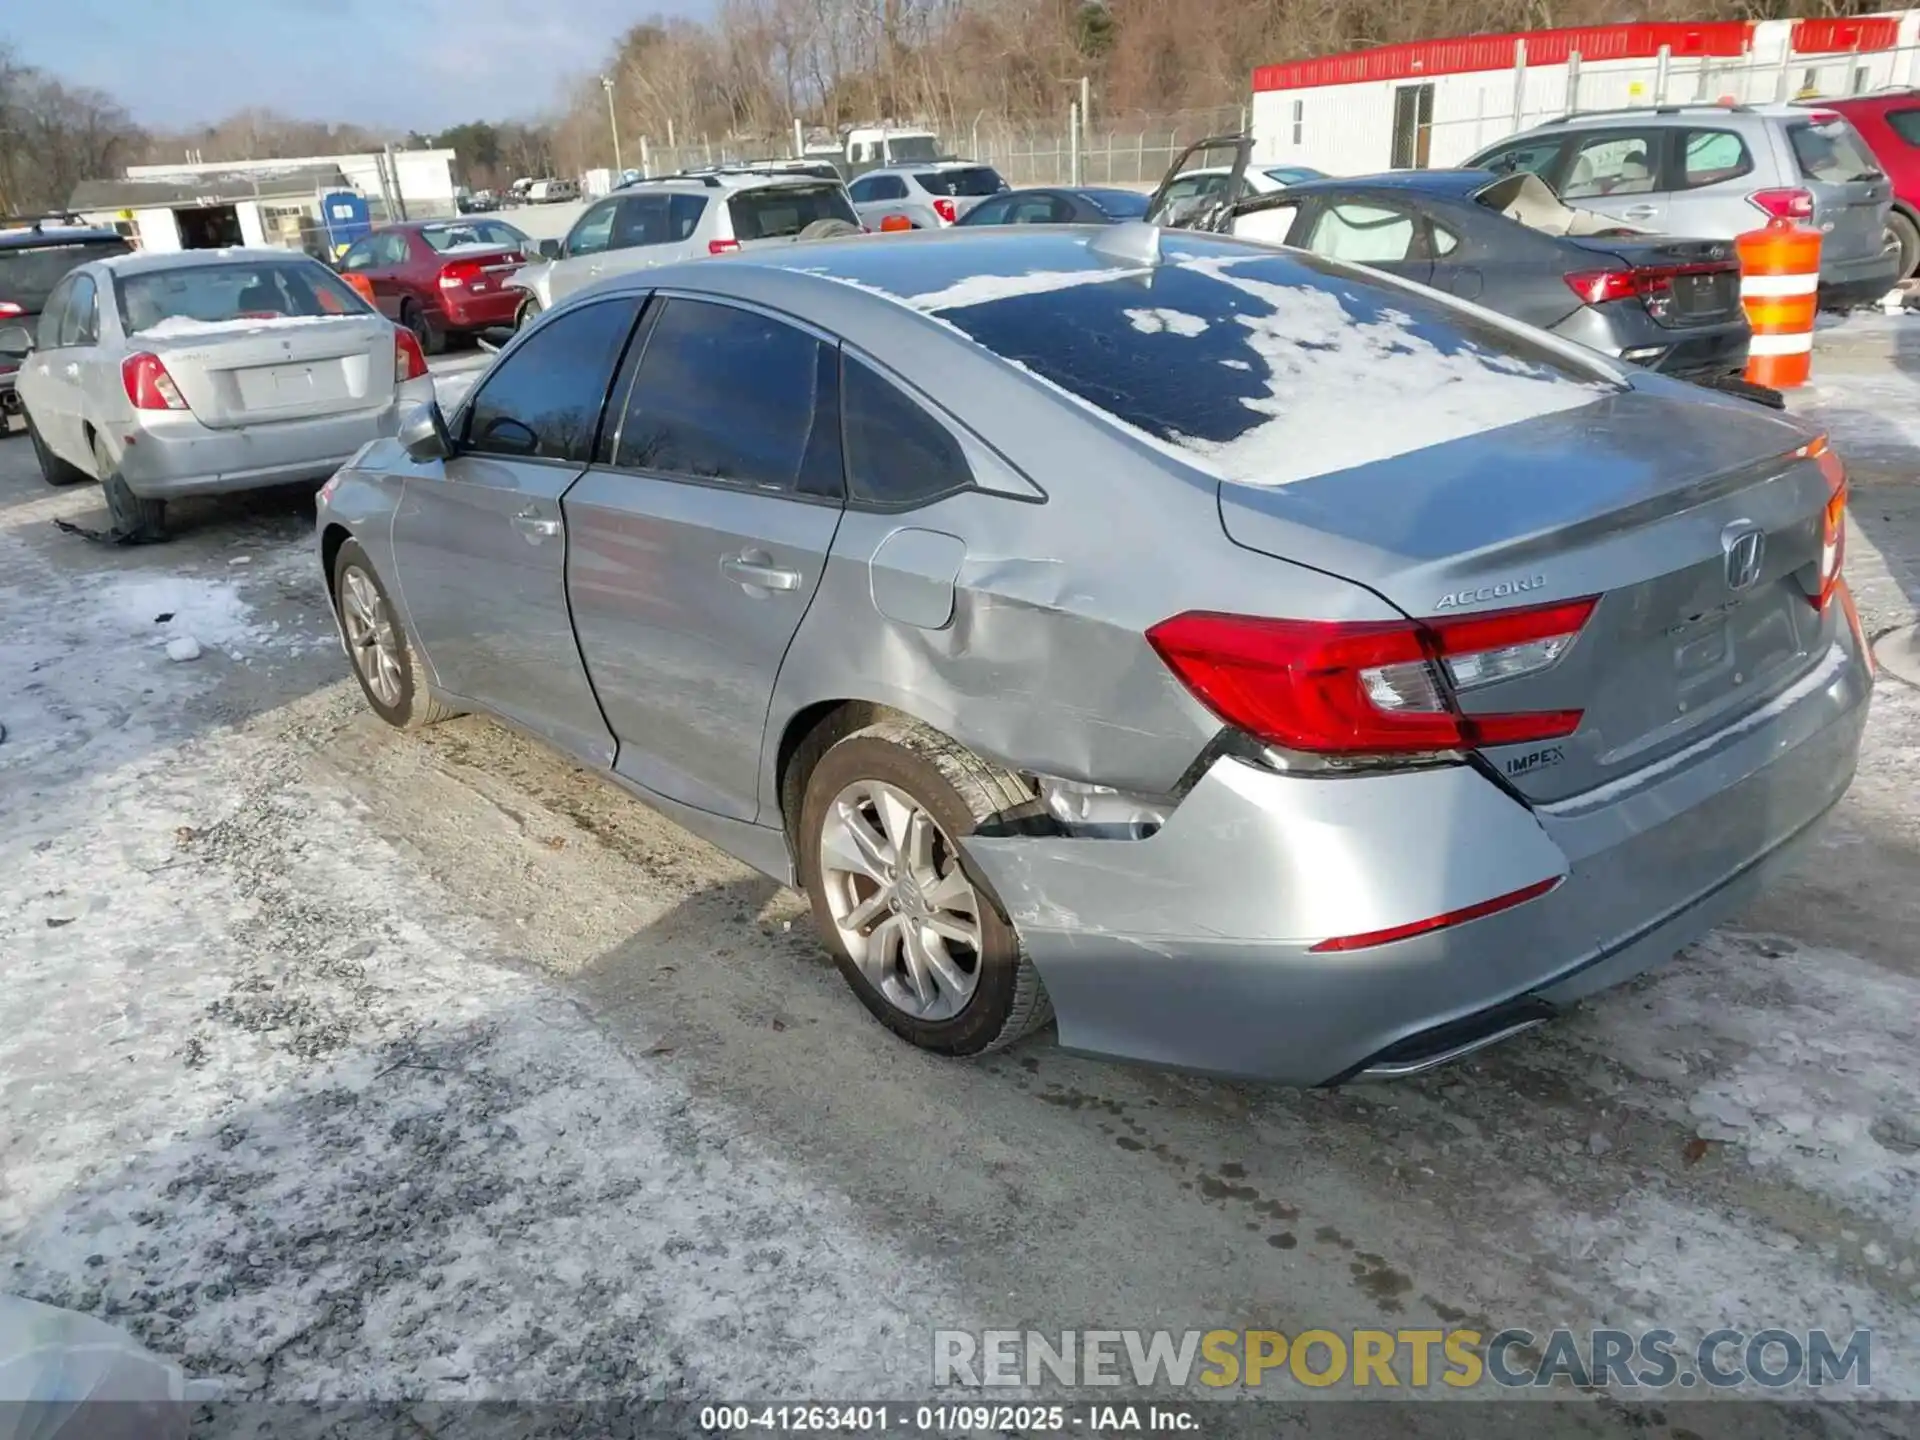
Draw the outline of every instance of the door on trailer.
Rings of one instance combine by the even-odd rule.
[[[1424,169],[1429,167],[1435,86],[1429,82],[1395,87],[1391,169]]]
[[[393,532],[396,570],[413,629],[442,688],[492,708],[593,764],[610,766],[614,750],[575,643],[566,590],[568,538],[560,499],[590,462],[608,391],[642,299],[622,294],[552,317],[501,359],[454,418],[455,455],[409,474]]]

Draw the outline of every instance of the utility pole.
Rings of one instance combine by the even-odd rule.
[[[623,169],[614,93],[614,79],[610,76],[602,76],[601,80],[606,96],[613,150],[615,179],[616,183]]]
[[[1083,132],[1090,134],[1090,78],[1084,74],[1080,79],[1079,119]]]

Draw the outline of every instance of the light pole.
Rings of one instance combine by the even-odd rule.
[[[610,76],[601,76],[601,82],[606,95],[610,128],[612,137],[616,183],[623,170],[620,143],[614,99],[614,79]]]

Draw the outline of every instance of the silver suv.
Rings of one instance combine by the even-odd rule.
[[[1568,202],[1612,216],[1646,231],[1730,239],[1777,216],[1801,221],[1823,232],[1819,298],[1826,309],[1874,302],[1896,283],[1900,257],[1884,243],[1892,186],[1848,121],[1830,111],[1783,104],[1746,105],[1675,105],[1569,115],[1485,148],[1466,164],[1502,172],[1524,169],[1543,177]]]
[[[964,161],[928,161],[875,169],[854,180],[849,187],[851,199],[866,227],[878,231],[890,218],[901,217],[912,229],[938,229],[954,223],[980,201],[1010,188],[993,167]]]
[[[862,227],[842,183],[812,175],[796,176],[747,171],[712,171],[634,182],[586,208],[562,242],[541,242],[542,260],[520,268],[508,283],[527,294],[516,315],[516,328],[578,290],[604,277],[668,262],[857,232]]]

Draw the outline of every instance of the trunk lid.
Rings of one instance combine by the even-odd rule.
[[[174,319],[132,337],[135,344],[159,357],[196,419],[213,429],[310,419],[388,405],[394,397],[394,328],[374,314],[345,316],[208,322]]]
[[[1630,270],[1636,279],[1636,298],[1629,302],[1643,306],[1654,321],[1664,328],[1682,329],[1723,324],[1741,314],[1739,263],[1730,241],[1647,236],[1569,237],[1570,244],[1593,254],[1604,268]]]
[[[1891,201],[1891,184],[1849,122],[1834,112],[1814,111],[1804,120],[1787,124],[1787,137],[1814,205],[1812,224],[1822,231],[1822,262],[1856,260],[1878,254],[1884,243],[1885,224]]]
[[[1789,422],[1736,400],[1675,398],[1658,382],[1568,410],[1339,473],[1272,488],[1224,481],[1219,492],[1223,526],[1236,543],[1364,583],[1413,618],[1464,616],[1590,596],[1602,597],[1578,638],[1552,669],[1462,692],[1459,703],[1468,713],[1576,709],[1586,712],[1577,732],[1551,744],[1490,749],[1485,756],[1521,793],[1536,801],[1557,800],[1632,773],[1740,716],[1804,674],[1830,645],[1835,621],[1815,608],[1827,482],[1814,461],[1790,458],[1806,436]],[[1750,578],[1729,557],[1736,540],[1755,531],[1763,538]]]

